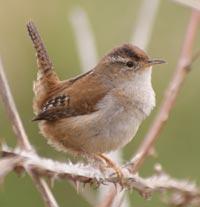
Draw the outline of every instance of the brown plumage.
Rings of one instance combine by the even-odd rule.
[[[106,85],[102,83],[101,79],[98,74],[93,74],[91,70],[91,72],[84,76],[85,77],[81,76],[81,78],[77,78],[69,83],[64,82],[60,82],[59,85],[64,85],[59,92],[59,90],[55,90],[41,106],[40,111],[37,115],[33,120],[42,120],[55,121],[59,119],[75,116],[87,114],[91,113],[97,110],[95,107],[97,102],[105,96],[109,89]],[[82,89],[82,84],[86,89],[88,90]]]
[[[151,85],[151,65],[165,63],[161,60],[150,60],[146,53],[137,47],[130,44],[125,44],[114,49],[101,59],[95,68],[83,74],[65,81],[61,81],[53,70],[53,66],[47,54],[47,52],[36,28],[31,21],[27,25],[29,34],[33,42],[35,48],[39,70],[38,69],[37,79],[34,84],[34,89],[35,97],[33,102],[33,106],[36,117],[32,120],[39,121],[40,131],[57,150],[68,151],[97,158],[102,159],[117,172],[118,176],[122,176],[121,170],[108,158],[101,153],[115,150],[127,144],[136,133],[143,120],[149,115],[155,104],[155,98],[153,89]]]

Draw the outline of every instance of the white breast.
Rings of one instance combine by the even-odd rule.
[[[147,69],[143,74],[139,74],[134,80],[127,82],[110,92],[98,105],[98,107],[105,112],[101,114],[103,122],[98,124],[100,128],[102,124],[101,135],[99,138],[99,143],[96,138],[96,144],[101,145],[103,142],[102,151],[109,151],[114,150],[127,144],[135,135],[142,121],[148,116],[155,105],[155,95],[151,83],[151,69]],[[124,98],[123,100],[118,98],[117,96],[113,98],[113,94],[117,91],[123,92]]]

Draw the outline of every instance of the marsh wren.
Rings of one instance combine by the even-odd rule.
[[[39,69],[37,79],[34,84],[34,90],[35,96],[33,106],[36,116],[33,121],[39,121],[39,127],[42,133],[47,139],[57,150],[74,152],[80,154],[97,155],[112,165],[114,165],[111,160],[101,153],[112,151],[118,149],[126,145],[135,135],[142,121],[148,116],[155,105],[155,94],[151,82],[151,69],[153,65],[166,62],[158,59],[150,59],[144,51],[131,44],[125,44],[115,48],[101,59],[97,65],[92,70],[73,78],[67,80],[61,81],[54,71],[44,46],[37,30],[33,23],[29,22],[27,25],[29,34],[34,44],[36,50]]]

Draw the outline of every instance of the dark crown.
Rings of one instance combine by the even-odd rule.
[[[145,52],[139,48],[133,45],[129,44],[125,44],[123,45],[113,49],[108,55],[109,56],[115,58],[120,57],[125,58],[129,58],[136,61],[144,61],[149,59],[149,58]]]

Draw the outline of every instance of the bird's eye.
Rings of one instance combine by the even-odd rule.
[[[134,65],[135,64],[131,61],[129,61],[125,64],[129,67],[133,67]]]

